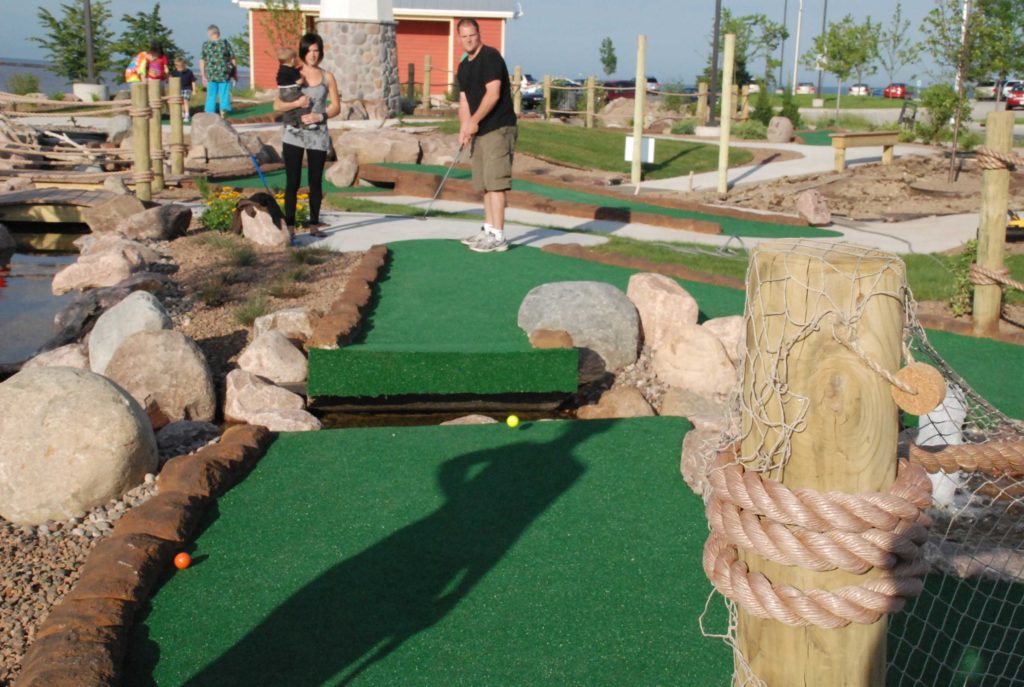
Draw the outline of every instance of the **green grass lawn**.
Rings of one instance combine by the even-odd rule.
[[[630,173],[630,164],[624,161],[625,132],[600,129],[587,129],[570,125],[533,121],[520,121],[517,151],[572,166],[626,174]],[[691,172],[700,173],[717,169],[718,146],[678,141],[659,140],[655,147],[655,163],[644,167],[644,178],[649,180],[685,176]],[[745,164],[752,159],[752,154],[747,150],[731,149],[729,160],[730,166]],[[454,120],[448,120],[437,125],[443,133],[458,133],[458,123]]]
[[[844,93],[840,99],[840,109],[898,109],[903,106],[904,100],[872,96],[851,96]],[[793,95],[793,100],[800,108],[813,108],[813,100],[821,97],[824,101],[824,107],[814,109],[835,109],[837,96],[833,94],[821,96],[813,95]],[[782,107],[782,95],[772,95],[772,104],[776,107]],[[756,99],[757,95],[751,95],[751,104]]]

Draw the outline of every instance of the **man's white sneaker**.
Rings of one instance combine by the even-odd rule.
[[[467,246],[472,246],[482,241],[488,237],[488,232],[482,226],[481,229],[476,233],[460,240],[460,243]]]
[[[476,243],[470,245],[470,249],[475,252],[485,253],[494,252],[503,252],[508,250],[509,245],[504,239],[500,239],[489,233],[484,239]]]

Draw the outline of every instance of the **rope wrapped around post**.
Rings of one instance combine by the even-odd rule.
[[[981,169],[991,170],[1006,169],[1012,169],[1017,166],[1024,165],[1024,157],[1012,152],[1006,153],[995,151],[985,147],[979,147],[976,152],[977,163]]]
[[[1019,290],[1024,291],[1024,283],[1013,279],[1009,275],[1009,269],[1005,268],[994,270],[982,267],[976,263],[970,265],[970,271],[969,278],[972,284],[980,286],[991,285],[1007,286]]]
[[[131,178],[133,183],[147,183],[152,182],[154,176],[152,171],[147,169],[147,170],[139,172],[133,172]]]
[[[923,511],[931,504],[931,486],[924,468],[901,459],[896,482],[885,492],[850,494],[803,489],[793,490],[733,461],[732,452],[723,452],[708,473],[711,494],[706,509],[711,531],[704,547],[704,572],[718,591],[758,618],[770,618],[791,626],[843,627],[851,623],[874,624],[882,615],[902,610],[906,599],[918,595],[923,588],[923,577],[930,568],[921,551],[931,521]],[[777,563],[823,571],[841,569],[859,573],[875,568],[885,571],[885,576],[833,590],[815,589],[801,590],[789,585],[775,585],[761,573],[752,573],[737,555],[740,546]]]

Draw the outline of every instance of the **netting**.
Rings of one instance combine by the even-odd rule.
[[[796,626],[843,627],[889,615],[886,680],[888,685],[1024,685],[1024,426],[990,404],[940,357],[919,322],[903,265],[896,256],[856,246],[803,240],[764,243],[750,254],[745,319],[747,338],[741,379],[732,398],[733,417],[726,432],[703,440],[704,473],[687,480],[704,493],[711,528],[704,567],[729,611],[729,626],[704,630],[732,644],[736,658],[736,684],[766,685],[742,654],[736,631],[740,612]],[[790,462],[795,452],[803,462],[835,447],[832,434],[840,435],[841,451],[827,457],[856,470],[879,455],[891,463],[891,477],[896,477],[897,463],[888,458],[899,439],[900,475],[886,490],[865,482],[856,496],[785,487],[775,480],[800,481],[807,468]],[[803,590],[769,581],[771,565],[840,572],[842,587]],[[891,388],[901,387],[931,411],[917,417],[902,412],[899,423],[883,421],[870,408],[891,408]],[[932,365],[946,382],[930,392],[919,378],[892,375],[901,365],[916,362]]]

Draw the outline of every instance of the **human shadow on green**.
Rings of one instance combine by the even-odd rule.
[[[573,451],[589,438],[607,429],[610,423],[567,423],[557,439],[533,444],[528,440],[530,425],[521,428],[523,440],[509,446],[465,454],[444,462],[438,469],[437,482],[446,500],[437,510],[327,570],[279,606],[238,643],[187,682],[191,687],[269,684],[294,685],[347,684],[400,647],[408,639],[440,622],[492,569],[538,517],[579,480],[585,469]]]

